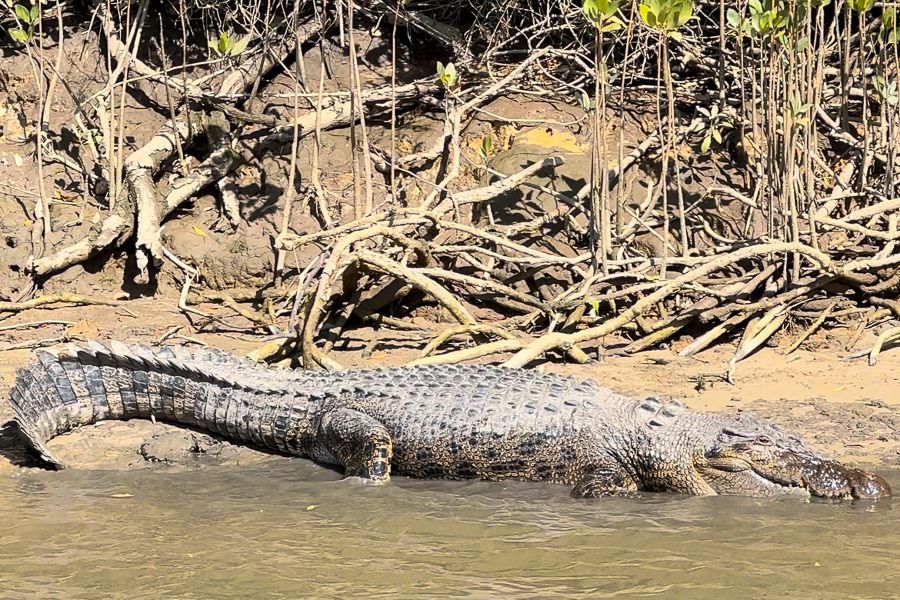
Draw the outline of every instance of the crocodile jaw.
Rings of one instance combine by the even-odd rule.
[[[833,499],[856,499],[875,500],[890,497],[892,493],[890,486],[883,478],[872,472],[846,466],[836,461],[815,458],[795,457],[789,461],[780,464],[760,463],[739,459],[702,461],[695,465],[698,475],[719,495],[778,496],[800,496]]]

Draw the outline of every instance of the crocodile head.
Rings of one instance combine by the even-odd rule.
[[[887,482],[878,475],[825,458],[807,448],[800,440],[772,425],[742,412],[706,438],[693,458],[693,471],[715,494],[761,496],[790,495],[795,494],[838,499],[842,498],[875,499],[890,497],[891,489]]]

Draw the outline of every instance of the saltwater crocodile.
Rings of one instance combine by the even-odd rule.
[[[73,428],[107,419],[153,418],[174,422],[338,468],[347,475],[385,484],[393,473],[422,478],[549,481],[569,485],[576,496],[588,497],[648,491],[668,491],[697,495],[731,494],[761,496],[797,494],[834,498],[879,498],[891,495],[889,485],[877,475],[824,458],[778,427],[741,412],[733,416],[689,411],[676,401],[653,398],[633,399],[586,381],[529,370],[484,366],[443,366],[357,370],[331,373],[273,369],[211,349],[189,351],[180,347],[153,348],[92,342],[53,353],[39,351],[33,364],[19,370],[9,397],[24,441],[52,466],[63,467],[44,443]]]

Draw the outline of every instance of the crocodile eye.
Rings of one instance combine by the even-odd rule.
[[[756,443],[763,446],[767,446],[772,445],[772,441],[769,437],[764,435],[761,435],[756,437],[755,442]]]

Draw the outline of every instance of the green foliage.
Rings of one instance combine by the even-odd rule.
[[[482,161],[483,161],[486,165],[491,155],[492,147],[492,142],[490,134],[483,136],[481,141],[481,145],[478,151],[478,154]]]
[[[891,81],[887,80],[881,75],[877,75],[872,79],[872,84],[881,102],[890,106],[896,106],[900,97],[898,94],[898,84],[896,80]]]
[[[451,62],[445,66],[439,61],[437,64],[437,84],[446,89],[453,89],[457,87],[459,83],[459,77],[455,65]]]
[[[805,23],[808,7],[812,5],[820,8],[828,4],[830,0],[813,0],[794,4],[780,0],[750,0],[747,4],[747,15],[733,8],[727,9],[727,24],[734,32],[757,40],[774,39],[785,46],[789,45],[788,32],[800,28]],[[794,42],[790,42],[796,52],[802,52],[808,45],[809,41],[804,36]]]
[[[26,44],[33,38],[35,29],[40,19],[40,8],[36,3],[29,8],[20,4],[13,4],[11,1],[7,0],[7,5],[11,10],[18,26],[7,31],[12,40],[20,44]]]
[[[885,10],[882,16],[882,28],[880,34],[881,39],[884,43],[892,45],[897,43],[898,37],[899,39],[898,30],[897,13],[895,8],[890,8]]]
[[[682,39],[678,30],[689,20],[693,17],[693,0],[644,0],[639,7],[640,17],[646,26],[662,34],[677,40]]]
[[[36,24],[39,16],[39,9],[38,5],[34,5],[29,9],[22,5],[16,4],[14,7],[14,12],[16,17],[19,22],[26,23],[30,25]]]
[[[15,28],[8,31],[11,38],[15,41],[21,44],[24,44],[28,42],[30,38],[30,35],[20,28]]]
[[[723,140],[722,131],[732,128],[732,124],[726,115],[721,113],[718,105],[714,105],[709,109],[698,107],[698,112],[702,114],[705,118],[704,130],[705,132],[703,140],[701,143],[701,152],[706,153],[710,151],[713,141],[717,144],[722,144]]]
[[[617,14],[619,7],[619,0],[584,0],[582,10],[587,19],[592,23],[594,27],[604,33],[618,30],[623,28],[624,24]]]
[[[794,95],[789,99],[787,109],[791,116],[794,123],[799,126],[806,126],[809,122],[809,112],[812,107],[812,104],[804,103],[798,95]]]
[[[766,0],[765,4],[759,0],[750,0],[748,4],[750,16],[751,35],[757,38],[772,36],[780,36],[787,27],[789,20],[789,8],[784,2],[773,0]]]
[[[863,14],[867,13],[875,4],[875,0],[849,0],[849,4],[852,9],[858,13]]]
[[[239,39],[235,38],[224,32],[221,32],[218,38],[210,39],[208,43],[209,48],[213,50],[219,57],[226,58],[233,58],[241,55],[246,49],[252,37],[248,35]]]
[[[748,37],[752,35],[751,21],[743,16],[734,8],[730,8],[727,10],[726,17],[727,25],[736,32]]]
[[[576,100],[578,104],[582,109],[585,113],[589,113],[593,110],[595,106],[595,102],[593,98],[583,90],[577,95]]]

